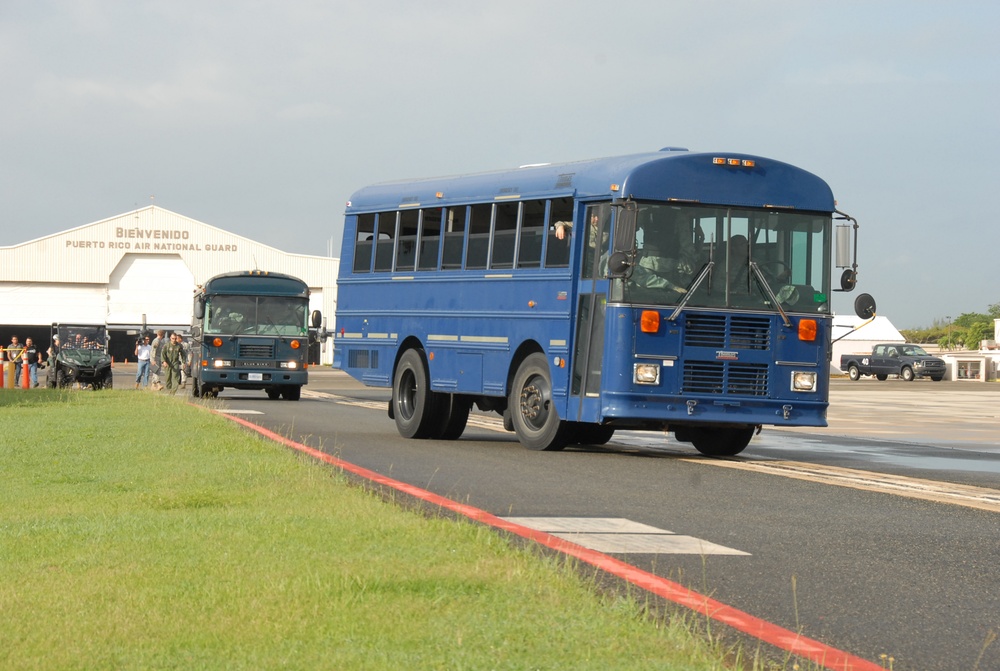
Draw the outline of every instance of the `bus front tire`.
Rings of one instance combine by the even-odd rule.
[[[510,393],[509,404],[511,418],[514,431],[522,445],[528,449],[551,451],[561,450],[566,446],[570,430],[566,422],[561,421],[552,401],[552,384],[546,357],[540,353],[533,353],[522,362],[516,373]]]
[[[438,407],[438,396],[430,390],[428,370],[421,350],[409,349],[400,358],[394,377],[392,391],[392,414],[399,433],[405,438],[428,438],[434,429]]]
[[[725,457],[734,456],[742,452],[749,443],[755,431],[754,426],[744,428],[701,428],[691,429],[690,437],[693,445],[701,454],[711,457]]]

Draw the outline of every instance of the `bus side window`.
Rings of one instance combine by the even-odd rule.
[[[353,272],[358,273],[371,273],[372,261],[372,251],[374,244],[375,214],[362,214],[357,217],[356,233],[357,231],[354,253]]]
[[[467,206],[447,208],[445,219],[444,246],[442,265],[442,269],[460,269],[462,265],[462,258],[464,243],[466,224]]]
[[[419,218],[419,210],[405,210],[400,212],[399,235],[395,268],[398,271],[411,271],[415,269],[416,257],[416,248]]]
[[[492,205],[486,204],[478,204],[471,207],[471,219],[469,223],[469,239],[466,263],[466,269],[486,269],[489,250],[490,227],[492,214]]]
[[[437,208],[433,209],[426,209],[421,211],[421,224],[419,240],[419,251],[418,270],[435,270],[438,266],[438,258],[441,237],[442,209]]]
[[[519,209],[520,203],[515,202],[511,203],[501,203],[496,206],[496,217],[493,235],[493,249],[490,267],[497,269],[506,269],[513,268]]]
[[[375,272],[387,272],[392,270],[394,245],[396,236],[396,220],[397,212],[383,212],[378,214],[378,221],[376,241],[375,266]]]
[[[519,248],[517,266],[521,268],[538,268],[541,264],[542,243],[544,233],[545,211],[545,201],[524,201],[522,205],[522,213]]]
[[[550,208],[547,234],[545,266],[549,268],[568,267],[570,243],[572,235],[572,227],[563,230],[563,239],[557,238],[556,222],[573,222],[573,200],[569,198],[558,198],[550,201]]]

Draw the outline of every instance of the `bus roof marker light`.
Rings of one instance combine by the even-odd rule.
[[[742,162],[742,166],[745,167],[755,167],[755,161],[750,159],[743,159]]]
[[[615,192],[621,191],[620,190],[620,185],[618,184],[611,184],[609,188],[610,188],[610,191]]]
[[[439,191],[437,191],[435,195],[436,198],[438,199],[442,199],[444,196],[443,192]]]
[[[716,165],[725,165],[726,163],[726,159],[721,157],[715,157],[712,159],[712,163]]]

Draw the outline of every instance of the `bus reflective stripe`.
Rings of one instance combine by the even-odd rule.
[[[360,339],[364,337],[364,334],[360,333],[343,333],[339,335],[341,338],[350,339]]]
[[[394,281],[401,280],[413,280],[416,278],[413,276],[394,276],[390,278],[390,279]]]
[[[449,342],[456,342],[460,339],[458,335],[428,335],[427,337],[428,341]]]
[[[567,343],[567,340],[549,340],[549,347],[566,347]]]
[[[508,337],[476,336],[461,336],[460,340],[464,342],[489,343],[506,344],[508,343]]]
[[[368,339],[390,339],[390,334],[386,333],[369,333],[367,336]]]

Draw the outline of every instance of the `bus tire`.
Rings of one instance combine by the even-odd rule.
[[[467,424],[472,403],[464,396],[453,394],[448,394],[440,396],[441,406],[441,411],[438,425],[431,434],[432,438],[447,440],[456,440],[462,435]]]
[[[392,391],[393,415],[398,431],[403,438],[428,438],[435,428],[436,417],[439,404],[437,395],[430,390],[429,375],[422,351],[418,349],[408,349],[400,358],[394,377]]]
[[[296,401],[300,400],[301,394],[301,386],[295,385],[287,386],[282,389],[281,394],[286,401]]]
[[[281,394],[281,390],[277,388],[268,388],[265,390],[267,397],[271,400],[276,400],[280,398]]]
[[[744,428],[702,428],[692,429],[691,436],[691,441],[695,448],[703,455],[713,457],[723,457],[734,456],[742,452],[749,443],[755,431],[754,426]]]
[[[552,400],[552,384],[546,357],[540,353],[532,353],[522,362],[514,377],[508,404],[514,431],[522,445],[528,449],[554,451],[563,449],[567,444],[569,428],[559,417]]]

